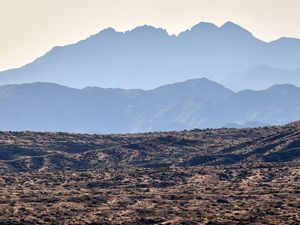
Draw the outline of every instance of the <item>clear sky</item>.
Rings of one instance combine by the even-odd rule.
[[[300,38],[300,0],[0,0],[0,70],[17,67],[29,62],[41,55],[56,45],[65,45],[85,38],[107,27],[112,27],[120,31],[131,29],[139,25],[147,24],[165,28],[171,34],[176,34],[191,27],[201,21],[210,22],[220,25],[228,21],[234,22],[248,29],[256,36],[264,40],[269,41],[284,36]]]

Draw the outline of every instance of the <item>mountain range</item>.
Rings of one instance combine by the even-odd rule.
[[[300,85],[300,40],[293,38],[283,38],[270,42],[266,42],[258,39],[250,32],[236,24],[228,22],[220,27],[210,23],[201,22],[190,29],[175,35],[170,35],[163,29],[145,25],[126,32],[119,32],[111,28],[106,29],[86,39],[70,45],[53,47],[49,52],[26,65],[18,68],[0,72],[0,85],[39,82],[50,82],[77,88],[83,88],[87,86],[114,87],[129,89],[141,88],[147,90],[170,83],[178,82],[199,77],[204,77],[222,83],[234,90],[253,89],[263,89],[275,84],[290,83],[296,85]]]
[[[272,124],[283,124],[300,119],[300,88],[289,84],[276,85],[262,91],[246,90],[235,92],[217,83],[204,78],[200,78],[172,84],[149,90],[131,89],[120,89],[89,87],[82,89],[77,89],[50,83],[38,83],[0,86],[0,130],[60,131],[94,133],[127,133],[157,131],[180,130],[198,128],[236,127],[248,127]]]
[[[233,90],[238,91],[246,89],[258,90],[262,90],[267,88],[275,84],[287,84],[287,83],[295,85],[299,87],[300,85],[300,68],[290,69],[278,69],[263,65],[258,65],[243,71],[227,74],[220,83]]]

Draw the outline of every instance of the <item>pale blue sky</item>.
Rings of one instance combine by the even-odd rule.
[[[300,38],[300,0],[0,0],[0,70],[17,67],[29,62],[48,51],[54,45],[64,45],[75,42],[99,31],[109,26],[121,31],[127,30],[139,25],[148,24],[167,29],[169,33],[178,33],[189,28],[200,21],[212,22],[220,25],[230,20],[252,31],[254,35],[264,40],[270,41],[282,36],[296,37]]]

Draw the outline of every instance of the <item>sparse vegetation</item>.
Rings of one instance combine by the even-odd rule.
[[[6,132],[0,133],[0,224],[178,224],[300,224],[299,210],[300,206],[299,192],[300,188],[300,140],[300,123],[294,123],[286,126],[251,129],[221,129],[197,130],[178,132],[117,135],[93,135],[58,133]]]

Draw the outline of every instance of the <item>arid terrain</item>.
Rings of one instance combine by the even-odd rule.
[[[73,134],[63,133],[5,132],[0,133],[0,224],[212,224],[300,224],[300,123],[292,123],[285,126],[239,129],[213,129],[176,132],[162,132],[138,134],[106,135]]]

